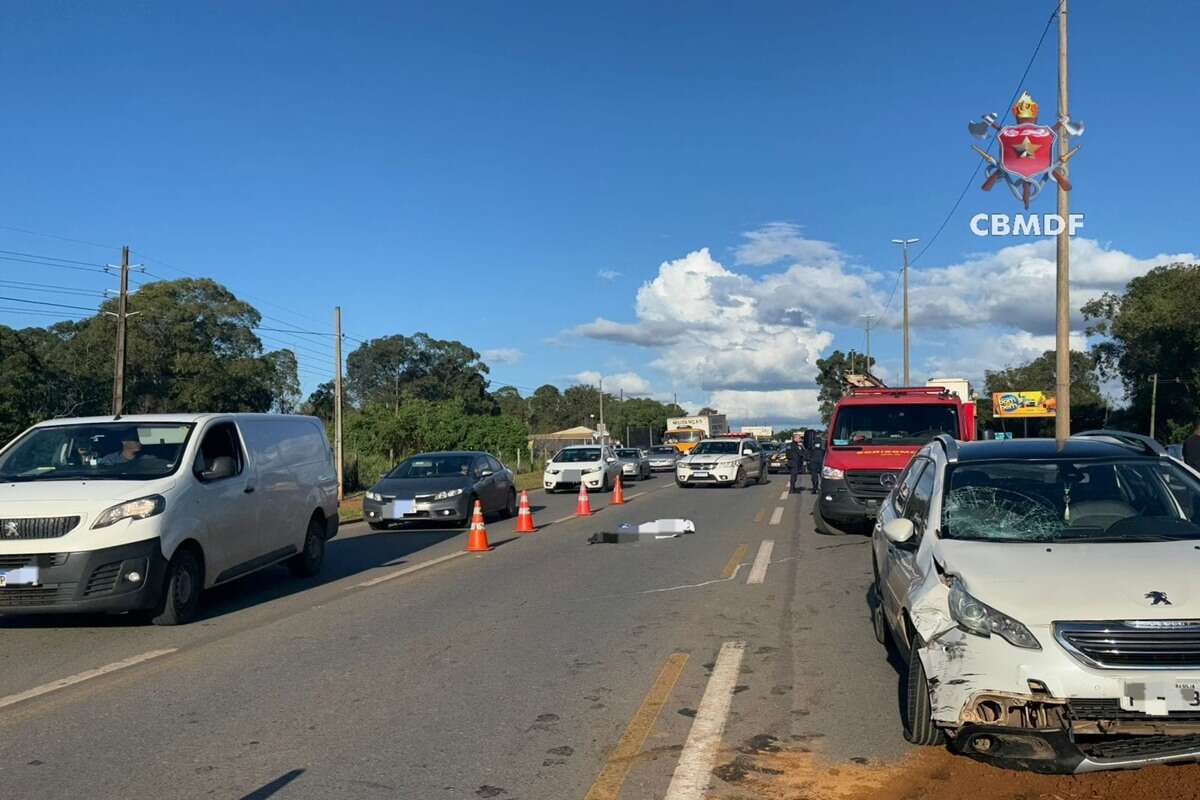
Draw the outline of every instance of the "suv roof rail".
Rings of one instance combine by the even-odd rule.
[[[1117,430],[1103,429],[1096,429],[1073,434],[1072,437],[1108,438],[1122,445],[1138,447],[1148,453],[1161,456],[1168,455],[1167,451],[1157,440],[1145,435]]]
[[[935,439],[943,448],[948,462],[955,463],[958,461],[958,443],[956,439],[949,434],[943,433],[936,436]]]

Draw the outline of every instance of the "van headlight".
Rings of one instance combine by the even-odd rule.
[[[434,499],[436,501],[443,500],[458,496],[463,493],[463,488],[457,488],[441,491],[435,494]]]
[[[959,578],[955,577],[951,586],[949,596],[949,607],[951,618],[966,631],[972,634],[987,638],[994,633],[1018,648],[1041,650],[1040,644],[1030,631],[1020,622],[994,609],[978,600],[968,593]]]
[[[165,508],[165,499],[160,495],[152,495],[145,497],[128,501],[111,507],[102,512],[91,527],[95,529],[110,526],[124,519],[144,519],[162,513]]]
[[[844,479],[844,470],[835,467],[823,466],[821,474],[823,479],[834,480],[839,480]]]

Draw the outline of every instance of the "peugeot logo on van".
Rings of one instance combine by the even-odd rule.
[[[890,489],[895,486],[897,479],[896,474],[888,472],[880,475],[879,480],[880,485],[886,489]]]
[[[8,520],[4,522],[3,529],[5,538],[18,538],[20,533],[17,521],[13,520]]]

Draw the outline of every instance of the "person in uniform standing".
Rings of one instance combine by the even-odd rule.
[[[796,492],[797,477],[802,473],[804,465],[804,452],[801,432],[797,431],[793,433],[792,439],[785,448],[790,478],[790,489],[792,493]]]

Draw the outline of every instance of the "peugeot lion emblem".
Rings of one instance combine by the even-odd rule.
[[[1167,593],[1161,591],[1153,590],[1148,592],[1144,595],[1145,599],[1150,600],[1150,606],[1166,605],[1168,606],[1173,604],[1168,598]]]
[[[19,527],[17,522],[13,520],[4,521],[3,528],[5,538],[17,538],[19,535]]]
[[[890,489],[896,485],[896,475],[892,473],[885,473],[879,476],[879,484],[885,488]]]

